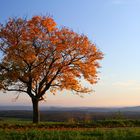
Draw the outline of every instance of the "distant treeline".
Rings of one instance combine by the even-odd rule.
[[[95,112],[77,111],[41,111],[40,114],[40,120],[43,121],[52,121],[61,122],[65,121],[69,122],[80,121],[87,121],[100,120],[117,119],[140,119],[140,112],[119,112],[121,111],[113,112]],[[31,120],[32,118],[32,111],[18,110],[7,110],[5,111],[0,111],[0,119],[2,120],[4,118],[15,118],[20,119]]]

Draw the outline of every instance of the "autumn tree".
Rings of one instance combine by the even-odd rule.
[[[54,93],[60,91],[64,89],[68,90],[73,91],[80,94],[90,92],[90,89],[86,88],[82,85],[80,80],[84,79],[91,84],[95,84],[98,79],[97,74],[97,70],[99,66],[98,60],[102,60],[103,56],[102,52],[98,49],[97,49],[96,45],[89,41],[88,37],[82,34],[75,33],[74,31],[69,29],[65,27],[61,28],[58,28],[53,18],[46,16],[35,16],[28,20],[20,18],[11,18],[4,24],[0,24],[0,49],[1,53],[0,70],[0,89],[4,91],[13,91],[22,92],[28,95],[31,99],[33,106],[33,122],[38,124],[39,120],[39,114],[38,105],[39,101],[43,100],[44,94]]]

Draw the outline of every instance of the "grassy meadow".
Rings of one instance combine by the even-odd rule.
[[[75,121],[67,122],[42,122],[38,124],[34,124],[33,125],[31,121],[16,119],[9,118],[7,119],[1,119],[0,124],[0,140],[140,140],[140,120],[109,120],[82,122],[73,122]]]
[[[115,128],[111,129],[107,128],[98,128],[94,129],[72,129],[68,130],[64,129],[50,130],[42,130],[38,129],[26,130],[6,130],[0,130],[0,140],[131,140],[139,140],[140,138],[140,128]]]

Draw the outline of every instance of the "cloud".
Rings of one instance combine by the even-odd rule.
[[[140,84],[138,81],[130,80],[129,81],[125,81],[117,82],[112,84],[113,86],[122,87],[126,87],[126,88],[130,87],[139,88]]]

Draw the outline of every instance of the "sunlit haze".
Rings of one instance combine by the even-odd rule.
[[[46,94],[45,101],[39,103],[44,106],[63,106],[67,107],[82,106],[94,107],[129,106],[136,106],[140,105],[140,0],[0,0],[0,23],[5,23],[9,17],[18,17],[29,18],[35,15],[51,15],[57,23],[59,27],[65,26],[70,28],[74,30],[75,32],[82,33],[88,36],[91,41],[95,43],[100,50],[104,53],[104,58],[101,63],[101,67],[98,74],[100,79],[97,84],[92,86],[94,92],[89,94],[85,94],[81,97],[68,91],[59,92],[55,95],[50,95]],[[4,93],[0,92],[0,105],[31,105],[30,98],[26,95],[21,93],[18,100],[14,101],[17,94],[13,93]]]

